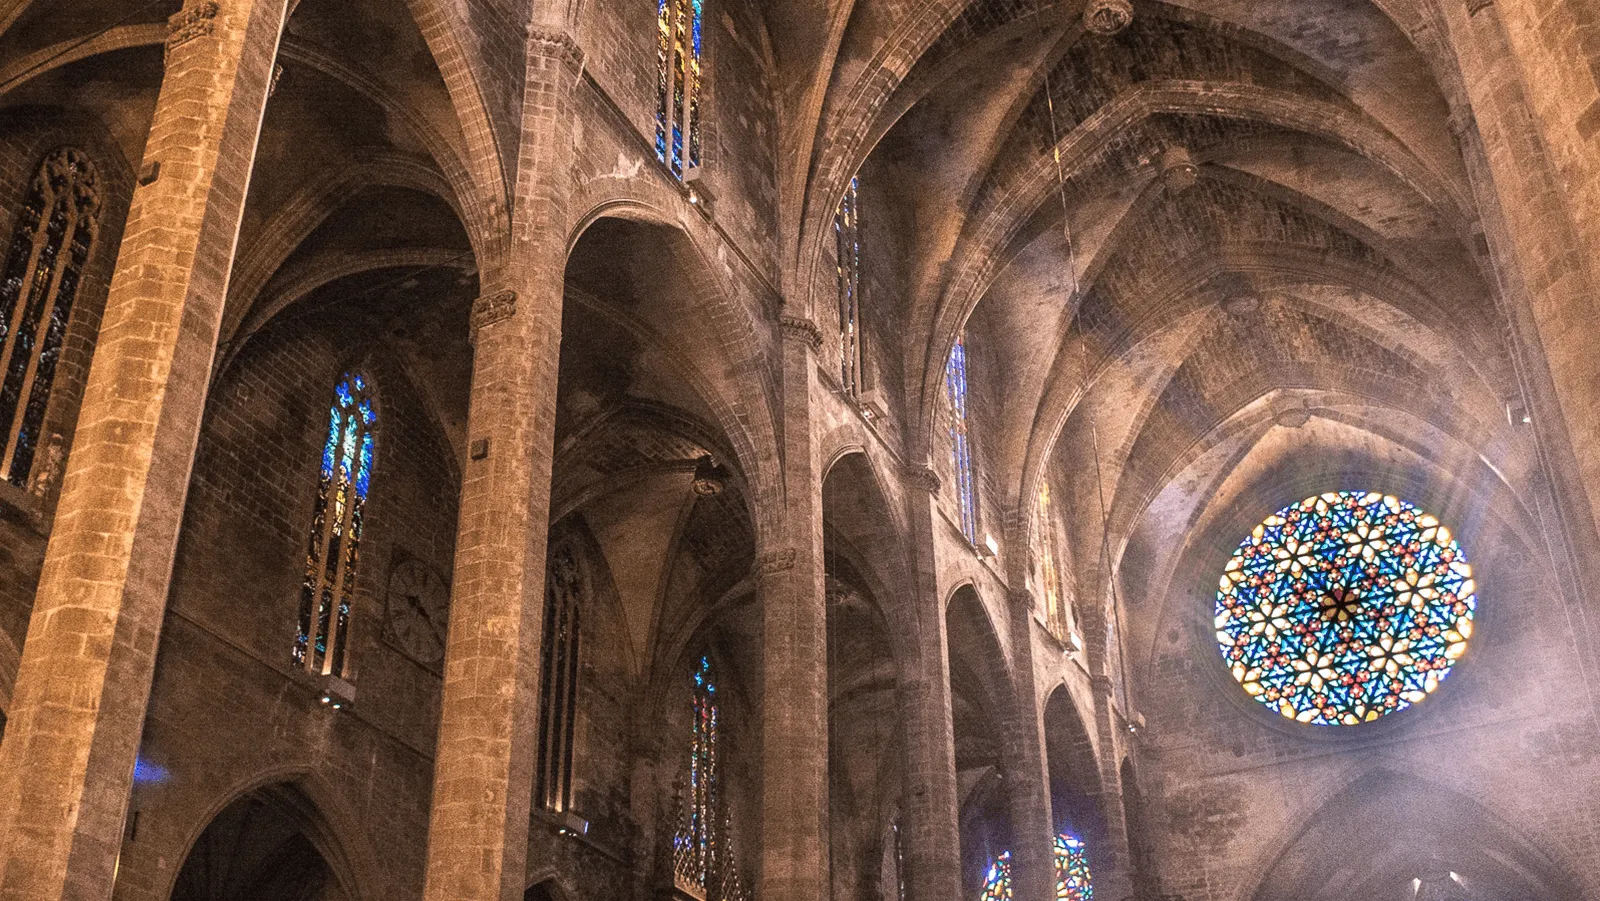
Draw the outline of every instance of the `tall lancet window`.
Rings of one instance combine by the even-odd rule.
[[[1055,529],[1055,518],[1049,483],[1045,480],[1041,485],[1037,500],[1036,551],[1039,561],[1041,588],[1048,629],[1059,639],[1067,642],[1071,628],[1071,624],[1062,581]]]
[[[968,400],[967,357],[963,334],[957,338],[948,363],[946,377],[947,399],[949,406],[951,448],[955,475],[962,533],[973,545],[978,543],[976,486],[968,425]]]
[[[330,420],[320,468],[318,492],[310,531],[294,661],[310,670],[325,675],[342,676],[345,670],[349,616],[355,586],[365,503],[369,494],[375,454],[375,435],[378,413],[372,382],[359,372],[349,372],[336,385],[330,407]]]
[[[578,558],[570,543],[562,542],[552,549],[549,561],[543,639],[543,668],[538,769],[536,776],[536,800],[548,810],[567,811],[572,805],[573,766],[580,642],[580,617],[586,582]]]
[[[674,876],[680,886],[711,901],[746,901],[748,896],[736,863],[731,826],[720,772],[718,691],[710,658],[704,655],[699,661],[693,677],[692,695],[693,715],[688,766],[674,837]]]
[[[5,448],[0,460],[0,475],[15,486],[27,488],[41,439],[41,434],[70,316],[96,238],[101,204],[96,171],[84,153],[72,148],[59,148],[46,155],[18,212],[13,237],[0,278],[0,420],[5,428]]]
[[[680,180],[701,163],[701,136],[702,24],[703,0],[658,0],[658,98],[656,147],[658,156]]]
[[[838,257],[839,305],[839,324],[841,339],[841,379],[845,391],[853,396],[859,395],[862,388],[862,328],[860,319],[861,243],[859,227],[858,178],[852,178],[838,208],[835,223]]]

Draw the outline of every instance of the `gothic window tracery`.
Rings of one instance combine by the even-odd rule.
[[[967,356],[964,334],[957,337],[947,365],[946,380],[946,394],[950,425],[950,440],[953,468],[955,473],[960,525],[963,535],[975,546],[978,542],[977,501],[975,479],[968,422],[968,397]]]
[[[572,805],[573,767],[580,643],[580,619],[586,587],[580,563],[570,543],[562,542],[552,550],[548,570],[543,639],[543,667],[539,754],[535,796],[546,809],[559,812],[568,810]]]
[[[718,689],[710,656],[702,656],[694,672],[692,690],[692,721],[688,762],[673,844],[674,875],[677,883],[709,901],[747,901],[747,896],[734,854],[731,823],[726,799],[723,795]]]
[[[682,180],[701,165],[701,95],[703,36],[702,32],[703,0],[658,0],[658,64],[656,149],[658,157]]]
[[[862,327],[860,318],[861,264],[861,246],[858,198],[859,178],[852,178],[836,212],[835,227],[837,242],[839,292],[839,325],[841,340],[841,379],[845,391],[852,396],[858,396],[862,389]]]
[[[318,492],[312,518],[299,617],[299,631],[293,654],[296,663],[322,675],[343,676],[346,664],[348,626],[356,579],[365,505],[370,489],[375,456],[375,432],[378,420],[377,400],[372,384],[364,374],[354,371],[345,374],[335,387],[329,413],[329,426],[320,466]]]
[[[42,438],[41,432],[73,307],[97,236],[101,203],[97,174],[86,154],[68,146],[47,153],[20,208],[0,280],[0,416],[7,442],[0,460],[0,475],[16,487],[27,487]]]
[[[1471,567],[1453,534],[1435,517],[1398,498],[1377,493],[1332,492],[1290,505],[1267,519],[1240,544],[1220,580],[1216,605],[1216,637],[1232,674],[1257,701],[1297,722],[1320,725],[1357,725],[1402,710],[1425,699],[1446,678],[1470,641],[1477,597]]]

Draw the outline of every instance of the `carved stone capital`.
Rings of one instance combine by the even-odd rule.
[[[585,60],[585,53],[572,35],[564,30],[535,29],[529,33],[529,49],[531,54],[558,59],[574,73],[582,72]]]
[[[795,568],[797,560],[797,553],[792,547],[761,555],[757,563],[758,573],[762,580],[777,575]]]
[[[213,0],[203,0],[202,2],[191,3],[170,18],[168,36],[165,42],[165,51],[168,55],[177,48],[193,40],[211,35],[215,26],[215,20],[219,13],[219,4]]]
[[[1090,32],[1104,36],[1110,36],[1119,33],[1131,24],[1134,14],[1132,3],[1128,0],[1089,0],[1083,15],[1084,26]]]
[[[508,290],[481,296],[473,303],[469,319],[469,341],[476,346],[480,330],[511,318],[516,311],[517,295],[515,291]]]
[[[906,468],[905,473],[905,481],[907,485],[915,489],[919,489],[930,494],[938,494],[942,487],[942,480],[936,471],[932,467],[926,466],[914,465]]]
[[[816,351],[820,350],[823,338],[820,328],[811,320],[799,317],[789,316],[781,316],[779,324],[785,339],[800,341],[810,346],[811,350]]]

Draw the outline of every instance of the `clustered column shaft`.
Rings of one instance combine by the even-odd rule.
[[[470,448],[463,482],[430,825],[424,898],[428,901],[517,901],[525,890],[526,850],[534,769],[545,562],[552,469],[565,260],[566,202],[573,141],[571,98],[579,62],[576,46],[566,34],[536,31],[530,36],[520,159],[509,260],[497,276],[506,287],[494,286],[474,307],[475,358],[468,424]]]
[[[782,323],[784,372],[784,503],[775,541],[782,549],[763,558],[763,760],[762,867],[759,897],[766,901],[822,901],[828,895],[828,737],[827,632],[821,518],[821,475],[814,438],[812,407],[816,391],[816,329],[808,322],[787,319]]]

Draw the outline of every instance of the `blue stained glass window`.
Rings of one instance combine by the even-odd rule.
[[[1069,833],[1061,833],[1055,837],[1053,844],[1056,879],[1056,901],[1093,901],[1093,886],[1084,843]],[[1011,853],[1007,851],[1001,854],[991,865],[986,874],[980,901],[1009,901],[1013,898]]]
[[[375,459],[375,432],[379,413],[370,381],[360,372],[347,373],[335,387],[319,474],[318,492],[312,519],[299,618],[299,629],[292,657],[297,664],[317,673],[340,676],[345,670],[350,605],[353,598],[363,524],[364,506],[369,494]]]
[[[976,487],[968,426],[968,400],[967,357],[963,335],[957,338],[947,366],[946,378],[947,398],[950,409],[950,438],[954,470],[956,478],[961,530],[970,543],[978,544],[978,532]]]
[[[835,225],[838,261],[839,305],[839,324],[841,339],[841,379],[845,392],[858,396],[862,388],[862,325],[860,319],[861,264],[861,247],[858,199],[859,178],[852,178],[836,213]]]
[[[1476,605],[1475,582],[1463,549],[1438,519],[1395,497],[1377,493],[1337,492],[1306,499],[1271,516],[1240,544],[1221,577],[1216,604],[1216,634],[1226,665],[1253,698],[1290,719],[1314,725],[1352,725],[1372,721],[1421,701],[1438,687],[1468,648]]]
[[[657,156],[681,179],[701,163],[700,89],[702,74],[702,38],[703,0],[658,0],[658,93],[656,148]]]
[[[46,155],[19,210],[10,247],[0,274],[0,424],[5,430],[5,447],[0,456],[0,475],[17,487],[28,487],[72,309],[96,238],[100,205],[97,174],[86,156],[74,148],[60,148]]]

